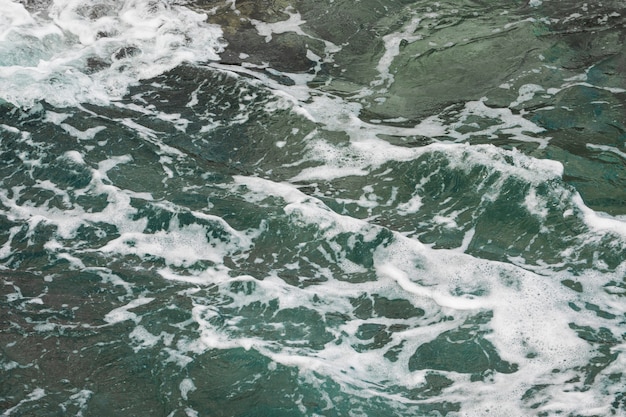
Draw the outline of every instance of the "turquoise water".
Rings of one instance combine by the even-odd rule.
[[[0,408],[3,416],[626,416],[626,137],[625,18],[621,2],[585,3],[551,0],[523,2],[331,1],[16,1],[0,0]]]

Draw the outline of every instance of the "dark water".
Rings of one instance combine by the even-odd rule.
[[[569,1],[268,1],[0,1],[0,411],[10,416],[626,416],[626,79],[625,18],[622,2],[585,3]]]

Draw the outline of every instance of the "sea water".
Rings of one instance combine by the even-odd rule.
[[[626,16],[621,1],[588,2],[571,1],[257,0],[0,0],[0,413],[11,416],[626,416]]]

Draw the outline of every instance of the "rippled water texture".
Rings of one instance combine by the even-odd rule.
[[[623,2],[584,3],[571,1],[251,0],[212,1],[0,0],[0,415],[5,416],[214,416],[626,416],[626,25]]]

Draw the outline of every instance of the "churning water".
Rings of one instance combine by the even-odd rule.
[[[4,416],[535,416],[626,416],[626,13],[623,2],[423,0],[0,0],[0,412]]]

